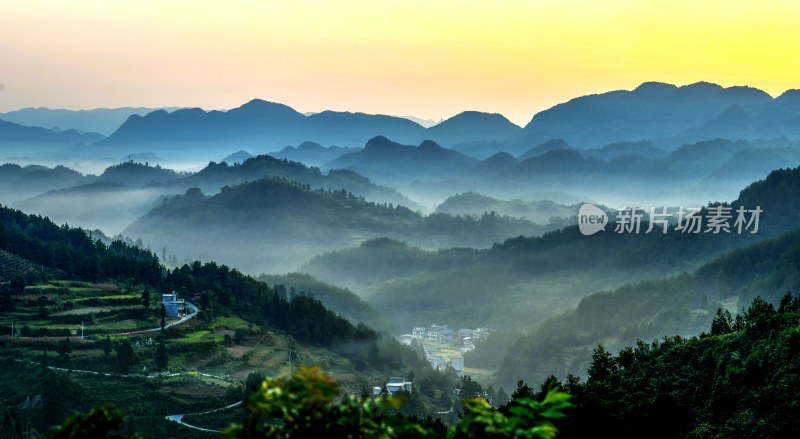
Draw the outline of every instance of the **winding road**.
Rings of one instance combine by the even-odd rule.
[[[182,317],[177,321],[167,324],[163,327],[166,329],[182,324],[195,317],[199,312],[199,308],[190,302],[185,302],[192,310],[192,312]],[[156,328],[140,330],[118,333],[107,335],[114,336],[123,336],[139,334],[144,333],[161,331],[161,327],[156,327]]]

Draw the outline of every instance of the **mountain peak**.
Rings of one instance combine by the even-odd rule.
[[[306,117],[289,106],[282,104],[259,99],[253,99],[238,107],[228,110],[227,113],[235,115],[238,114],[245,114],[263,117],[275,116],[279,115],[301,119]]]
[[[392,141],[385,137],[381,135],[374,137],[367,142],[365,146],[365,150],[375,150],[392,148],[397,147],[402,145]]]
[[[422,150],[443,150],[444,148],[435,142],[431,140],[426,140],[421,143],[420,142],[419,149]]]
[[[323,146],[318,143],[310,141],[305,141],[300,144],[296,149],[299,151],[317,151],[325,149]]]
[[[678,89],[678,87],[672,84],[660,82],[652,81],[644,82],[633,90],[634,92],[651,94],[658,93],[663,93],[672,92]]]
[[[464,111],[438,124],[431,128],[432,130],[441,129],[450,125],[470,124],[475,123],[505,125],[511,125],[516,126],[500,113],[490,113],[468,110],[469,111]]]

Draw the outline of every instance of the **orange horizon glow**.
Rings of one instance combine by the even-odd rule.
[[[800,34],[794,29],[800,20],[800,3],[785,1],[748,2],[635,0],[447,1],[249,1],[81,1],[61,2],[0,0],[0,93],[0,111],[39,106],[75,109],[130,106],[194,106],[210,109],[229,109],[255,98],[284,103],[302,112],[332,110],[414,116],[438,121],[465,110],[497,112],[524,126],[536,112],[578,96],[618,89],[631,89],[648,80],[682,85],[707,80],[724,86],[747,85],[759,88],[774,96],[800,85],[796,74],[800,69]]]

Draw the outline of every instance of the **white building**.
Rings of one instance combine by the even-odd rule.
[[[408,381],[404,378],[398,377],[390,377],[389,382],[385,385],[387,392],[391,395],[399,391],[406,391],[410,393],[412,390],[412,384],[414,383]]]

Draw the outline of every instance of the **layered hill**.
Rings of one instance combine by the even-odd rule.
[[[224,187],[220,193],[207,198],[199,189],[191,189],[181,196],[170,198],[128,227],[124,232],[128,237],[139,238],[156,248],[166,247],[168,252],[200,259],[215,258],[250,272],[278,273],[297,269],[301,263],[320,253],[356,244],[367,239],[388,236],[409,241],[427,247],[461,245],[486,246],[510,236],[537,234],[549,229],[523,220],[488,214],[478,218],[453,216],[437,214],[426,217],[403,206],[370,202],[345,190],[323,190],[281,179],[270,178],[231,187]]]
[[[353,169],[369,177],[388,182],[402,183],[417,179],[446,179],[458,175],[466,169],[477,164],[477,160],[453,150],[447,149],[428,139],[417,146],[406,145],[390,140],[382,135],[369,140],[361,151],[344,155],[331,162],[328,166],[336,168],[344,168]]]
[[[70,129],[64,131],[47,129],[36,126],[28,126],[0,120],[0,154],[6,158],[25,156],[45,156],[60,153],[68,148],[80,148],[98,141],[105,137],[95,133],[85,133]]]
[[[363,294],[376,309],[392,305],[397,320],[410,326],[438,320],[456,326],[484,324],[501,328],[518,327],[525,324],[535,328],[556,310],[572,308],[583,297],[592,292],[617,288],[625,283],[694,271],[702,264],[733,250],[784,234],[797,228],[800,193],[800,168],[773,171],[767,179],[753,183],[741,191],[738,198],[730,202],[733,213],[740,205],[746,209],[761,208],[758,233],[711,233],[688,234],[669,229],[665,235],[659,227],[648,233],[646,218],[639,233],[614,233],[615,217],[611,216],[606,231],[590,236],[583,236],[575,225],[537,237],[522,237],[509,239],[486,250],[449,249],[436,251],[427,251],[394,241],[369,241],[357,247],[314,258],[303,270],[322,280],[346,286]],[[704,225],[708,220],[710,204],[701,214]],[[398,304],[397,296],[407,299]]]
[[[581,148],[593,148],[620,141],[653,141],[663,146],[675,147],[681,144],[720,137],[734,139],[778,138],[784,136],[796,137],[799,133],[796,122],[800,114],[800,99],[797,91],[791,89],[775,99],[761,90],[748,87],[724,87],[714,84],[702,82],[679,87],[671,84],[647,82],[632,90],[623,90],[579,97],[536,114],[524,128],[519,138],[509,144],[510,152],[526,150],[525,145],[535,145],[553,138],[560,138]]]
[[[429,138],[447,146],[490,139],[507,139],[521,130],[501,115],[476,112],[464,112],[428,129],[406,118],[358,113],[326,111],[306,116],[285,105],[256,99],[239,107],[226,111],[205,111],[196,108],[171,111],[157,110],[143,116],[132,115],[107,139],[94,146],[90,151],[100,155],[153,152],[164,158],[174,159],[189,149],[201,157],[214,157],[209,153],[223,151],[229,153],[241,148],[258,153],[274,152],[287,145],[299,145],[305,142],[314,142],[324,146],[359,147],[372,138],[381,135],[403,143],[418,143]]]
[[[25,108],[8,112],[0,113],[0,119],[21,125],[42,127],[49,129],[65,130],[70,129],[82,132],[92,132],[108,136],[118,128],[132,115],[144,115],[158,109],[154,108],[135,107],[113,108],[102,108],[87,110],[52,109],[40,107],[38,108]],[[165,108],[164,110],[173,111],[178,108]]]

